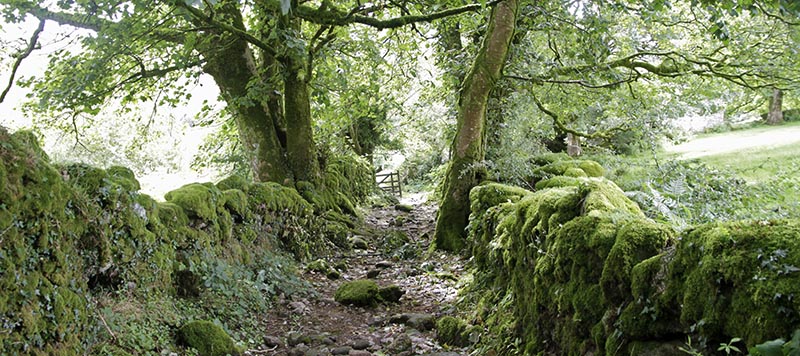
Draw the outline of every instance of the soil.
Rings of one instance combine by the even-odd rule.
[[[435,331],[431,329],[433,318],[453,313],[459,279],[463,273],[464,260],[458,256],[440,252],[428,253],[434,226],[435,205],[421,203],[417,200],[407,200],[416,205],[410,212],[401,211],[392,206],[372,209],[365,217],[366,226],[358,237],[366,241],[369,246],[365,249],[341,252],[325,259],[330,266],[346,266],[339,279],[330,279],[323,273],[307,272],[303,275],[311,284],[315,292],[309,297],[280,301],[267,316],[269,334],[260,349],[246,351],[251,355],[330,355],[334,354],[353,355],[466,355],[465,349],[446,348],[435,341]],[[335,292],[342,283],[366,278],[370,271],[379,274],[371,279],[381,286],[397,285],[405,292],[398,303],[383,303],[373,307],[357,307],[342,305],[333,300]],[[427,324],[404,325],[401,321],[410,317],[416,320],[429,318]],[[406,235],[406,240],[398,232]]]

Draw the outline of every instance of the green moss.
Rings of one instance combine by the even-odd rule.
[[[364,306],[370,306],[376,304],[379,299],[379,287],[374,281],[370,280],[356,280],[358,281],[346,282],[339,286],[334,296],[335,301],[345,305]]]
[[[668,287],[676,289],[675,296],[683,305],[680,320],[685,325],[693,325],[703,321],[698,327],[701,333],[713,340],[727,341],[731,337],[740,337],[749,345],[789,335],[800,321],[800,302],[793,297],[800,295],[800,242],[797,238],[800,234],[800,224],[796,221],[714,223],[701,226],[683,233],[670,266],[670,283]]]
[[[310,215],[313,211],[313,206],[301,197],[296,190],[273,182],[268,182],[264,183],[254,183],[247,191],[250,211],[259,212],[271,211],[276,212],[287,211],[293,214],[301,216]]]
[[[582,169],[581,168],[571,167],[573,168],[568,168],[564,173],[563,175],[569,177],[588,177],[587,173]]]
[[[541,190],[549,188],[567,187],[571,186],[576,187],[580,185],[584,180],[575,177],[567,176],[556,176],[548,179],[544,179],[540,181],[535,184],[535,190]]]
[[[229,189],[223,191],[224,202],[224,206],[227,211],[238,216],[242,219],[248,218],[249,216],[247,195],[242,191],[238,189]]]
[[[306,265],[306,270],[313,272],[316,272],[324,274],[328,273],[331,269],[327,262],[323,259],[318,259],[311,262]]]
[[[196,183],[192,183],[172,191],[165,194],[165,199],[170,202],[179,206],[191,217],[195,217],[209,221],[216,221],[218,208],[224,205],[224,200],[220,191],[215,188],[212,189],[205,185]]]
[[[453,346],[461,347],[465,346],[469,343],[468,327],[466,323],[460,319],[450,316],[444,316],[439,318],[436,323],[437,341],[443,344]]]
[[[246,192],[251,184],[252,183],[240,175],[232,175],[220,181],[216,184],[217,188],[223,191],[232,189],[236,189],[241,191]]]
[[[658,254],[673,238],[674,232],[666,226],[643,219],[636,219],[625,223],[618,231],[614,244],[603,265],[601,283],[606,300],[617,305],[621,305],[630,299],[631,293],[631,271],[636,264]]]
[[[120,166],[112,166],[108,168],[107,167],[106,171],[112,180],[121,186],[128,191],[138,191],[142,188],[140,184],[132,170],[126,167]]]
[[[381,301],[385,302],[394,303],[399,302],[400,298],[406,293],[398,286],[396,285],[392,285],[385,287],[381,287],[378,292],[378,296]]]
[[[179,329],[178,334],[181,342],[190,347],[195,348],[202,356],[221,356],[230,355],[235,356],[241,354],[241,351],[236,347],[232,338],[219,326],[210,321],[192,321],[184,325]]]

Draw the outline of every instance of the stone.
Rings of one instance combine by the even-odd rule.
[[[341,273],[333,268],[326,273],[326,277],[331,280],[336,280],[340,278],[341,278]]]
[[[332,349],[331,352],[334,355],[348,355],[352,348],[348,346],[340,346],[342,347],[337,347]]]
[[[406,334],[400,334],[388,345],[387,350],[391,355],[397,355],[412,350],[413,344],[411,338]]]
[[[350,350],[348,354],[350,356],[372,356],[372,353],[369,352],[364,350]]]
[[[374,305],[378,302],[379,294],[379,287],[374,281],[370,280],[356,280],[358,281],[346,282],[339,286],[334,296],[335,301],[345,305],[364,306],[369,306]]]
[[[311,338],[307,335],[305,335],[299,332],[296,332],[292,331],[294,332],[289,332],[287,335],[287,344],[291,347],[297,346],[297,345],[301,344],[305,344],[307,345],[311,343]]]
[[[352,342],[352,348],[356,350],[365,350],[371,346],[371,342],[369,340],[363,339],[357,339]]]
[[[414,208],[413,206],[406,204],[397,204],[396,206],[395,204],[395,209],[402,212],[407,212],[405,213],[411,212]]]
[[[385,269],[390,268],[394,265],[389,261],[384,260],[376,263],[375,266],[378,268]]]
[[[379,276],[381,272],[380,270],[376,269],[372,269],[368,271],[366,275],[367,278],[375,278]]]
[[[395,303],[399,302],[400,298],[406,293],[399,286],[395,285],[391,285],[389,286],[380,288],[378,292],[381,300],[385,302]]]
[[[435,318],[433,315],[425,313],[405,313],[403,314],[395,315],[390,318],[391,323],[399,324],[403,324],[420,331],[427,331],[433,329],[435,326]]]
[[[223,356],[227,354],[234,355],[239,355],[241,352],[236,346],[232,338],[219,326],[210,321],[204,321],[194,321],[187,323],[179,329],[178,333],[181,343],[196,349],[203,355],[214,356]]]
[[[305,356],[307,351],[309,351],[309,347],[303,344],[304,345],[299,345],[293,348],[288,352],[289,356]]]
[[[358,236],[354,236],[349,239],[352,247],[354,249],[366,250],[369,247],[367,242],[362,237]]]
[[[283,342],[282,341],[279,337],[268,335],[264,337],[264,343],[267,347],[272,348],[278,348],[283,346]]]

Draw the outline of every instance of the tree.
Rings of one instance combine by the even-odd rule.
[[[793,12],[769,13],[770,6],[755,2],[744,4],[724,1],[719,8],[705,8],[689,2],[668,3],[661,1],[636,3],[611,1],[570,3],[550,1],[524,4],[518,30],[521,38],[514,41],[515,51],[502,78],[526,83],[527,96],[514,95],[508,106],[521,106],[527,113],[550,118],[552,132],[572,138],[571,142],[577,152],[576,142],[609,142],[634,132],[661,131],[666,119],[681,112],[663,102],[684,95],[692,96],[710,81],[719,81],[756,91],[766,87],[783,86],[797,81],[798,56],[786,56],[785,49],[797,31],[787,20],[795,16]],[[462,120],[464,98],[469,94],[468,77],[461,95],[458,130],[445,183],[445,191],[437,225],[437,247],[457,250],[463,245],[469,210],[468,192],[486,175],[484,168],[493,164],[483,160],[485,151],[493,149],[476,139],[478,149],[466,161],[458,150],[457,143],[484,128]],[[519,166],[531,165],[523,157],[515,163]],[[529,110],[529,102],[535,103],[535,111]],[[758,22],[758,28],[751,27],[754,21]],[[481,62],[478,55],[474,67]],[[694,78],[688,85],[687,78]]]
[[[772,93],[769,102],[769,109],[766,120],[766,123],[770,125],[777,125],[782,123],[784,119],[783,116],[782,104],[783,102],[783,91],[777,88],[773,88]]]
[[[252,152],[250,162],[258,180],[288,183],[295,181],[319,182],[320,170],[314,139],[309,85],[314,76],[314,60],[330,43],[338,38],[343,27],[359,24],[378,29],[391,29],[483,9],[481,4],[459,6],[426,13],[409,10],[404,2],[365,4],[356,1],[340,4],[274,0],[253,3],[225,0],[214,2],[188,2],[177,0],[159,3],[140,1],[125,2],[61,2],[49,8],[34,2],[5,0],[0,3],[6,21],[21,22],[29,15],[44,21],[52,21],[91,32],[80,37],[81,52],[75,53],[63,49],[52,56],[50,69],[43,78],[31,82],[39,98],[35,108],[50,114],[61,114],[67,120],[79,115],[93,115],[112,100],[125,106],[151,100],[158,105],[173,105],[191,96],[186,84],[203,74],[209,74],[219,87],[228,111],[235,119],[240,138],[246,150]]]
[[[480,165],[484,159],[486,149],[485,144],[488,99],[490,94],[501,75],[514,35],[519,4],[518,0],[504,0],[497,4],[492,10],[483,42],[462,85],[458,105],[457,129],[451,150],[451,160],[448,166],[444,183],[443,195],[436,224],[435,241],[437,248],[452,251],[463,249],[466,227],[469,215],[469,191],[486,177],[485,170]]]

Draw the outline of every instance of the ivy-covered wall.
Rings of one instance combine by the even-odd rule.
[[[252,265],[261,252],[268,249],[286,248],[302,259],[315,244],[327,244],[302,231],[302,227],[319,223],[318,215],[332,211],[339,215],[337,220],[323,222],[334,227],[348,221],[342,214],[355,212],[353,206],[366,197],[372,184],[372,172],[364,162],[352,159],[341,159],[330,165],[329,186],[318,190],[307,185],[303,195],[294,189],[271,183],[251,183],[235,176],[217,183],[193,183],[166,194],[166,202],[158,202],[139,192],[139,184],[131,171],[123,167],[112,167],[105,170],[80,164],[59,165],[51,163],[30,132],[9,133],[0,126],[0,354],[67,355],[84,354],[91,343],[93,329],[97,324],[93,295],[96,291],[124,289],[144,294],[167,293],[179,297],[190,296],[200,288],[202,265],[212,259],[223,259],[231,264]],[[279,240],[265,238],[257,227],[268,230]],[[316,206],[313,196],[323,196],[326,206]],[[325,228],[335,234],[342,229]]]
[[[535,192],[489,182],[472,190],[470,235],[475,259],[475,277],[468,291],[478,305],[474,320],[484,326],[485,336],[477,347],[497,354],[620,355],[679,355],[689,337],[698,345],[712,350],[738,336],[749,346],[780,337],[788,338],[800,323],[800,220],[712,223],[692,228],[678,234],[669,227],[646,218],[614,183],[601,177],[603,169],[589,161],[551,161],[540,170],[545,178],[537,183]]]

